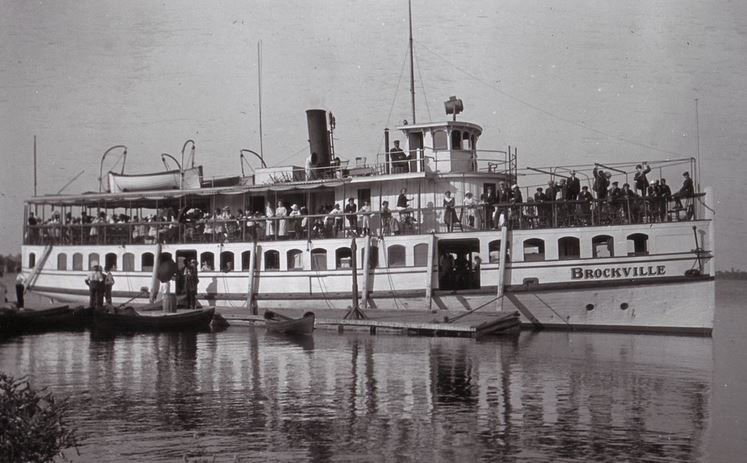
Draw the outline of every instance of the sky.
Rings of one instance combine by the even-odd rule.
[[[411,117],[406,61],[408,28],[406,0],[359,1],[319,0],[195,2],[191,1],[0,1],[0,141],[2,145],[0,176],[0,254],[20,251],[23,200],[33,195],[33,137],[37,137],[39,195],[56,193],[82,171],[63,193],[96,191],[100,158],[110,145],[128,146],[127,172],[163,170],[159,155],[164,152],[177,156],[187,138],[197,141],[197,162],[204,165],[206,177],[238,174],[240,148],[260,150],[257,43],[262,42],[263,153],[270,165],[302,164],[308,152],[305,109],[331,109],[337,121],[335,146],[340,157],[374,156],[383,149],[383,130]],[[714,186],[716,195],[706,201],[717,210],[717,268],[747,268],[747,248],[743,244],[746,208],[743,198],[747,163],[743,158],[747,120],[747,4],[738,1],[654,0],[599,1],[473,0],[467,1],[413,0],[417,122],[446,119],[442,103],[454,94],[464,101],[465,111],[459,118],[482,125],[481,149],[519,148],[519,167],[665,160],[700,155],[701,184]],[[680,167],[664,174],[675,188],[681,181]],[[103,170],[114,167],[117,157],[110,156]]]

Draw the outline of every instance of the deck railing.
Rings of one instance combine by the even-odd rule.
[[[688,198],[645,198],[609,200],[538,202],[487,204],[471,206],[394,209],[388,212],[376,211],[361,213],[335,213],[273,217],[254,216],[226,219],[207,217],[195,219],[110,223],[102,221],[86,223],[24,225],[24,244],[35,245],[53,244],[72,245],[115,245],[165,243],[215,243],[297,239],[311,240],[357,236],[368,234],[380,236],[428,234],[488,230],[499,228],[499,218],[502,213],[510,229],[534,229],[651,223],[697,220],[696,199],[705,195],[699,194]]]

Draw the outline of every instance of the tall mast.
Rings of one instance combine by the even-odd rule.
[[[33,166],[34,168],[33,172],[34,176],[34,196],[37,196],[37,139],[36,135],[34,135],[33,140]]]
[[[410,86],[411,96],[412,118],[412,124],[416,123],[415,100],[414,73],[413,43],[412,22],[412,17],[411,0],[408,0],[408,7],[409,29],[409,41],[410,63]]]
[[[260,158],[264,163],[263,156],[263,139],[262,116],[262,52],[261,45],[262,43],[260,39],[257,44],[258,62],[258,88],[259,120],[259,127],[260,149]]]
[[[696,141],[697,145],[696,150],[697,148],[696,155],[696,169],[695,178],[697,191],[699,191],[700,169],[700,146],[699,123],[698,98],[695,98],[695,105],[696,127]]]

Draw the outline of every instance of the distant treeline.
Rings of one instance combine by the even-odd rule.
[[[737,280],[747,280],[747,271],[732,268],[731,270],[725,271],[716,271],[716,278],[720,279]]]
[[[0,255],[0,272],[5,273],[14,273],[17,267],[21,265],[21,254],[15,255]]]

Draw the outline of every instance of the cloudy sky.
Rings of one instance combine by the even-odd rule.
[[[178,154],[185,139],[194,138],[198,145],[197,158],[209,177],[239,173],[239,149],[259,149],[257,78],[257,42],[262,40],[264,153],[270,164],[301,163],[307,151],[305,109],[326,108],[337,116],[336,148],[341,157],[372,156],[382,149],[382,130],[410,118],[407,72],[403,66],[407,50],[407,1],[317,0],[193,2],[111,1],[0,1],[0,136],[3,165],[0,171],[0,253],[20,251],[23,200],[33,193],[33,135],[38,139],[39,194],[55,193],[82,170],[83,174],[64,191],[69,193],[96,190],[100,156],[112,144],[128,145],[128,172],[161,170],[160,153]],[[463,118],[484,126],[481,149],[519,147],[519,166],[578,164],[686,158],[697,154],[695,102],[698,98],[702,185],[715,185],[718,235],[717,267],[747,267],[744,194],[747,61],[747,6],[744,2],[679,0],[606,2],[575,0],[557,2],[524,0],[494,1],[414,0],[418,121],[444,119],[442,102],[455,94],[465,102]],[[662,172],[672,184],[679,185],[681,169]]]

